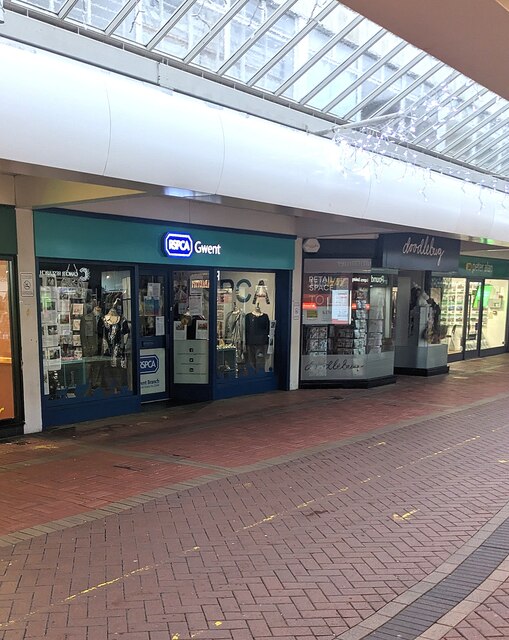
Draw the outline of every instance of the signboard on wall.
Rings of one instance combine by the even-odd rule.
[[[165,392],[166,388],[165,370],[166,366],[166,353],[164,348],[157,348],[153,349],[140,349],[140,387],[141,395],[144,395]]]
[[[409,270],[418,270],[440,272],[453,272],[457,270],[459,260],[460,244],[459,240],[426,234],[412,233],[384,234],[382,242],[382,266],[386,268],[393,268]]]

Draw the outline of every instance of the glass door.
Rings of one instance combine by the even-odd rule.
[[[464,338],[464,358],[478,357],[480,350],[481,320],[482,306],[483,284],[481,280],[468,280],[467,291],[466,316]]]
[[[168,397],[168,384],[167,367],[168,363],[167,352],[168,342],[166,296],[166,274],[162,271],[146,270],[140,270],[139,281],[139,335],[140,355],[139,361],[140,375],[140,391],[142,398],[142,402],[164,399]]]
[[[173,384],[178,385],[209,385],[209,348],[210,342],[209,319],[210,287],[210,270],[197,270],[173,271],[173,297],[172,301],[173,309]],[[193,398],[197,399],[197,390],[190,392]],[[177,395],[181,398],[187,395],[179,391]]]

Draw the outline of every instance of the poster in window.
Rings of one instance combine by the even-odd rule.
[[[351,322],[351,315],[350,292],[348,288],[344,289],[336,289],[332,290],[332,324],[349,325]]]

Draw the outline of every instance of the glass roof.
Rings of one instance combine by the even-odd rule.
[[[10,0],[6,6],[28,6],[40,13],[101,33],[106,37],[122,41],[234,82],[236,87],[246,86],[283,98],[295,108],[302,106],[318,115],[323,114],[342,120],[367,125],[386,138],[501,176],[509,175],[509,103],[476,83],[334,0]],[[369,124],[374,117],[379,122],[379,116],[387,116],[380,125]]]

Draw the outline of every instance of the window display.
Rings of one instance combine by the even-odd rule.
[[[334,273],[317,270],[326,265],[324,260],[305,260],[305,267],[302,309],[303,337],[301,364],[301,380],[381,377],[393,374],[393,338],[391,277],[385,274],[363,273]]]
[[[13,419],[15,416],[14,401],[14,384],[13,369],[12,346],[12,321],[10,311],[10,300],[11,296],[10,285],[11,262],[6,260],[0,260],[0,420]]]
[[[216,374],[218,379],[233,379],[264,375],[273,372],[274,344],[276,323],[274,306],[275,294],[275,273],[222,271],[218,274],[217,315],[217,359]]]
[[[164,280],[164,276],[146,275],[141,275],[139,282],[139,300],[138,305],[139,309],[140,329],[140,333],[141,337],[148,337],[161,336],[165,334],[165,301]]]
[[[49,400],[58,401],[88,398],[96,399],[132,393],[131,328],[131,272],[126,270],[70,264],[40,263],[40,308],[44,385],[44,394]]]
[[[464,327],[465,305],[466,278],[460,278],[444,277],[440,278],[442,290],[441,321],[443,328],[442,332],[446,334],[443,340],[448,346],[448,351],[449,355],[463,352],[463,333]]]
[[[207,384],[209,380],[208,368],[209,364],[209,303],[210,275],[209,271],[180,271],[174,272],[173,281],[173,310],[174,382],[178,384]]]

